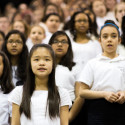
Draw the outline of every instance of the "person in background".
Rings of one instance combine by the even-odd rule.
[[[11,68],[12,81],[14,85],[14,86],[23,85],[26,79],[26,69],[28,54],[28,50],[26,44],[26,40],[24,34],[17,30],[12,30],[6,35],[5,40],[4,44],[3,42],[2,50],[7,56],[9,60]]]
[[[43,39],[44,40],[46,36],[45,37],[45,32],[44,28],[39,25],[33,25],[35,26],[31,26],[31,27],[28,40],[26,42],[27,48],[28,46],[28,50],[30,53],[30,51],[33,46],[33,45],[43,43]]]

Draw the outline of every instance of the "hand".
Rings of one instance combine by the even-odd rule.
[[[116,102],[118,100],[119,96],[119,94],[113,92],[109,92],[107,90],[104,94],[104,98],[108,101],[112,103]]]
[[[118,102],[119,104],[123,104],[125,101],[125,91],[120,91],[116,93],[118,96],[119,98],[115,101]]]

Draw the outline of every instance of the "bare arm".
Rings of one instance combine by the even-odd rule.
[[[12,116],[11,125],[20,125],[20,118],[19,105],[18,105],[14,103],[12,105]]]
[[[115,101],[119,98],[117,94],[113,92],[103,91],[96,91],[90,90],[89,86],[84,83],[82,83],[81,86],[80,93],[80,97],[87,99],[98,99],[103,98],[112,103],[115,102],[117,102]]]
[[[81,83],[76,82],[75,85],[75,94],[76,98],[69,113],[69,120],[70,122],[77,116],[81,109],[83,105],[84,101],[84,99],[79,96],[80,84]]]
[[[61,125],[68,125],[68,118],[69,110],[69,106],[67,104],[66,106],[62,106],[60,109],[60,119]]]

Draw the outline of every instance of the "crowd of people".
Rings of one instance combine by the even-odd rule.
[[[30,4],[20,3],[18,7],[15,7],[13,3],[6,4],[4,12],[0,14],[0,125],[81,125],[125,125],[125,2],[121,0],[49,0],[44,3],[43,0],[32,0]]]

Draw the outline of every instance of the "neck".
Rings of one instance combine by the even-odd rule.
[[[13,66],[17,65],[18,63],[18,56],[12,56],[11,58],[11,62]]]
[[[112,59],[118,56],[118,54],[116,53],[111,53],[113,54],[109,53],[109,54],[104,52],[102,55],[108,57]]]
[[[48,78],[44,77],[46,78],[41,78],[35,77],[35,82],[36,86],[35,90],[48,90]]]
[[[86,33],[78,33],[77,35],[76,42],[79,43],[86,43],[90,40],[89,39],[86,35]]]
[[[61,58],[57,57],[56,58],[56,64],[59,64],[61,60]]]

